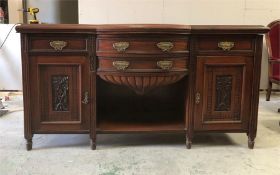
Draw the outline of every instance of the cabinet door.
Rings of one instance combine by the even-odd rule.
[[[31,85],[32,99],[32,128],[37,132],[52,132],[61,131],[66,133],[77,132],[85,132],[89,130],[90,111],[89,102],[90,87],[89,84],[89,65],[87,57],[83,56],[34,56],[30,58],[31,60],[31,73],[32,71],[31,79],[34,85]]]
[[[241,130],[239,131],[247,130],[248,126],[248,118],[250,115],[250,108],[252,72],[252,57],[234,56],[199,56],[197,59],[196,86],[194,119],[195,123],[195,130],[214,130],[220,131]]]

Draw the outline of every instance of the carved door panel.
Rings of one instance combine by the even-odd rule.
[[[87,57],[83,56],[34,56],[31,58],[32,62],[32,67],[34,73],[32,76],[32,81],[35,84],[31,87],[33,94],[32,96],[34,104],[32,122],[35,130],[39,132],[51,132],[58,131],[73,132],[77,131],[81,132],[89,130],[90,110],[88,103],[90,102],[89,97],[89,65]]]
[[[248,118],[250,115],[251,84],[252,76],[252,57],[232,56],[201,56],[197,58],[196,88],[195,101],[195,111],[194,115],[195,127],[196,130],[246,130],[248,127]]]

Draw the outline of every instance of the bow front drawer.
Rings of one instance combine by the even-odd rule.
[[[186,57],[170,58],[158,58],[154,59],[150,58],[143,58],[139,59],[135,58],[124,58],[126,59],[119,58],[99,57],[98,66],[98,72],[102,72],[105,71],[125,73],[130,72],[141,72],[146,73],[159,72],[180,71],[184,72],[187,71],[188,64],[188,60]]]
[[[85,51],[85,53],[88,49],[88,40],[87,36],[79,35],[81,36],[75,35],[63,35],[55,34],[57,35],[52,35],[36,36],[36,35],[31,37],[29,43],[30,51],[33,52],[78,52]]]
[[[134,38],[127,38],[124,37],[120,38],[98,38],[97,41],[97,56],[110,56],[114,55],[123,56],[131,54],[160,54],[164,55],[177,54],[181,54],[186,55],[187,52],[188,54],[188,39],[186,38],[170,38],[166,37],[160,38]]]
[[[134,90],[138,94],[143,94],[148,91],[157,88],[155,87],[165,86],[170,84],[175,83],[185,77],[188,73],[188,57],[166,58],[134,58],[119,58],[99,57],[98,63],[98,69],[97,73],[102,80],[115,84],[126,86]]]
[[[215,35],[211,36],[206,36],[198,37],[196,44],[196,49],[199,51],[211,51],[230,52],[235,52],[239,51],[243,52],[245,51],[252,52],[254,49],[254,38],[246,36],[242,36],[219,35]]]

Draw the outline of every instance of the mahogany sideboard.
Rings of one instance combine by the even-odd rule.
[[[21,33],[24,110],[24,135],[27,142],[27,150],[32,150],[32,134],[69,133],[90,133],[92,149],[96,149],[96,133],[107,133],[180,132],[186,136],[186,148],[191,148],[192,140],[195,133],[204,132],[227,132],[246,133],[248,137],[248,147],[253,149],[257,128],[258,105],[263,36],[269,29],[262,26],[221,26],[199,25],[83,25],[17,25],[16,30]]]

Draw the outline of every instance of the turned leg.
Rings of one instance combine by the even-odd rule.
[[[27,151],[30,151],[32,148],[32,138],[28,139],[26,139],[26,147]]]
[[[270,101],[270,97],[272,88],[272,82],[269,80],[267,92],[266,97],[266,101]]]
[[[187,149],[191,149],[192,144],[192,140],[191,137],[187,136],[186,137],[186,147]]]
[[[96,140],[95,139],[91,139],[91,148],[92,150],[96,150]]]
[[[248,138],[248,148],[253,149],[254,147],[255,141],[254,140],[256,139],[249,137]]]

